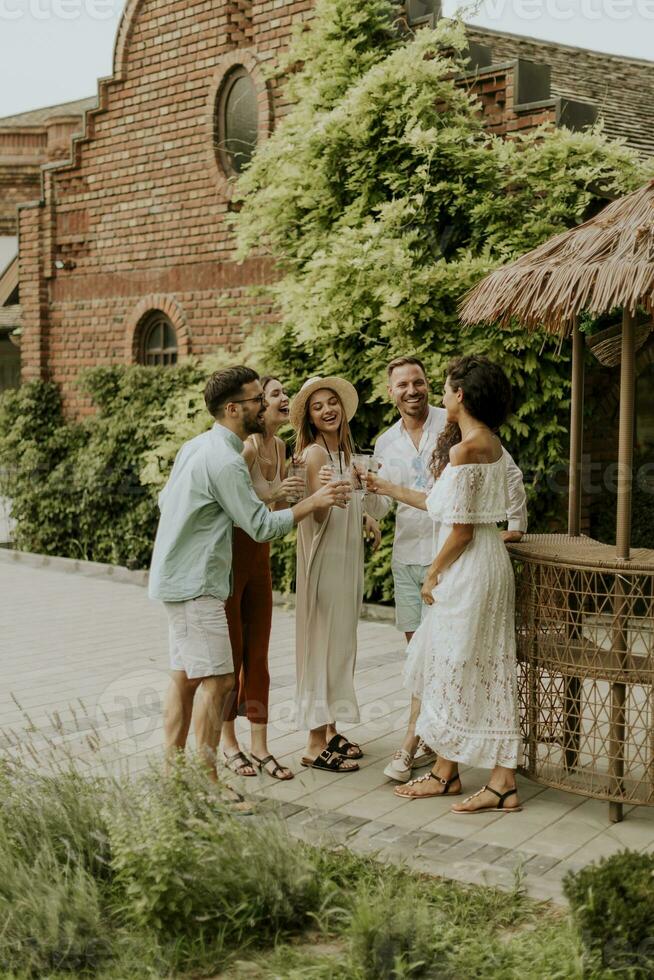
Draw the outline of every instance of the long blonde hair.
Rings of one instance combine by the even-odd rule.
[[[310,419],[310,413],[311,395],[305,403],[302,421],[296,433],[294,455],[301,457],[312,444],[316,443],[317,433]],[[336,396],[341,410],[341,421],[338,432],[338,440],[339,450],[344,453],[345,462],[348,466],[354,450],[354,445],[349,424],[340,396],[332,389],[327,386],[324,388]]]

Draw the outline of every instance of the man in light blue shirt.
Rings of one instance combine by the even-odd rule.
[[[195,732],[198,752],[215,780],[216,755],[225,703],[234,686],[233,663],[224,603],[231,592],[232,528],[235,523],[258,542],[285,536],[298,522],[321,508],[345,505],[348,483],[329,484],[289,509],[273,512],[256,496],[242,452],[244,439],[250,434],[263,431],[265,397],[256,371],[241,366],[213,373],[205,387],[205,402],[216,423],[210,430],[184,444],[176,458],[170,477],[158,500],[161,512],[150,571],[149,597],[163,601],[169,618],[171,680],[164,705],[165,741],[169,758],[185,749],[195,700]]]

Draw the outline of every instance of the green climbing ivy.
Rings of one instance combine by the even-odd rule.
[[[460,352],[483,352],[502,363],[515,388],[515,412],[501,434],[525,472],[533,526],[547,527],[561,510],[552,475],[567,454],[568,352],[549,337],[483,326],[463,331],[456,310],[466,291],[489,271],[579,221],[604,198],[633,190],[652,172],[623,144],[606,140],[599,130],[581,133],[543,128],[508,140],[489,135],[482,127],[478,104],[456,77],[462,70],[466,44],[462,24],[442,21],[436,29],[405,36],[390,30],[395,8],[391,2],[362,0],[352,25],[349,0],[319,0],[313,30],[299,33],[286,61],[300,68],[290,83],[298,102],[263,145],[239,183],[241,209],[234,220],[242,256],[264,250],[274,257],[283,273],[272,290],[281,314],[278,325],[255,332],[247,351],[266,372],[280,374],[293,391],[311,374],[341,373],[356,385],[363,401],[354,423],[355,440],[364,448],[396,417],[385,395],[385,365],[399,353],[415,353],[425,361],[437,401],[449,358]],[[379,558],[367,571],[368,595],[388,595],[388,539]]]

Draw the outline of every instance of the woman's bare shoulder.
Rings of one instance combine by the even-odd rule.
[[[305,459],[307,463],[319,463],[321,466],[324,462],[328,462],[330,458],[329,454],[325,448],[316,443],[312,443],[305,451]]]
[[[278,457],[283,461],[285,460],[286,456],[287,449],[287,445],[283,439],[278,436],[274,436],[275,451]]]
[[[467,464],[472,462],[476,462],[478,458],[478,449],[470,443],[463,441],[451,447],[449,454],[449,459],[452,466],[458,466]]]
[[[243,457],[250,469],[255,460],[257,455],[257,448],[256,443],[250,435],[244,442]]]
[[[452,466],[459,466],[474,463],[487,463],[494,462],[502,451],[501,441],[495,436],[488,437],[482,436],[477,438],[464,440],[454,446],[450,450],[450,462]]]

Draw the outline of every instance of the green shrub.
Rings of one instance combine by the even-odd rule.
[[[180,391],[205,375],[193,362],[172,369],[136,367],[95,368],[85,374],[81,382],[97,407],[97,414],[87,424],[88,441],[77,455],[74,464],[80,504],[80,539],[88,555],[95,560],[136,567],[148,567],[158,518],[155,494],[139,480],[144,455],[158,438],[162,430],[162,418],[168,410],[168,402]]]
[[[616,975],[647,978],[654,975],[654,855],[625,850],[575,873],[569,873],[564,881],[564,892],[569,902],[583,941],[591,953]]]
[[[0,398],[0,492],[12,499],[12,513],[16,521],[15,544],[23,550],[62,555],[79,554],[77,544],[79,533],[78,503],[73,489],[74,479],[73,458],[86,439],[83,428],[74,424],[67,425],[63,417],[60,393],[56,385],[46,382],[32,382],[6,392]]]
[[[170,399],[206,374],[193,362],[173,369],[117,366],[91,369],[79,380],[82,387],[91,398],[97,412],[83,423],[69,423],[63,417],[59,393],[53,385],[34,381],[0,398],[0,488],[12,501],[12,512],[17,523],[15,545],[24,550],[140,567],[148,566],[158,517],[155,490],[139,481],[145,455],[161,437]]]
[[[139,926],[168,937],[208,937],[219,948],[265,942],[279,933],[303,929],[309,919],[320,912],[326,890],[324,882],[317,879],[309,854],[293,846],[282,824],[276,819],[257,818],[256,829],[227,817],[214,796],[201,787],[201,775],[192,780],[179,772],[173,781],[157,777],[142,782],[133,807],[110,807],[107,816],[112,855],[111,862],[123,917]]]

